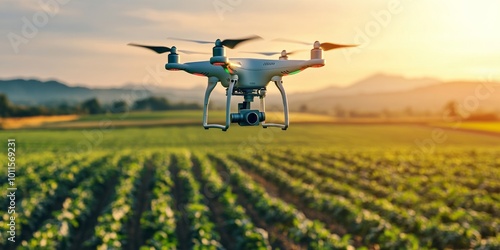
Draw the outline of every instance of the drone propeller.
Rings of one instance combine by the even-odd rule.
[[[131,43],[130,43],[127,45],[133,46],[145,48],[153,51],[159,54],[164,54],[162,53],[170,52],[172,49],[168,47],[162,46],[155,46],[143,45]],[[210,53],[192,51],[186,50],[176,50],[178,51],[187,54],[208,54]]]
[[[310,43],[309,42],[305,42],[291,39],[279,38],[275,39],[272,41],[277,41],[284,42],[293,43],[305,45],[310,45]]]
[[[330,43],[326,42],[327,43],[320,43],[319,46],[320,47],[325,51],[342,48],[356,47],[359,45],[347,45]],[[286,39],[278,38],[279,39],[275,39],[275,41],[279,41],[293,43],[306,45],[310,45],[311,43],[295,40],[290,39]]]
[[[171,51],[171,48],[162,46],[153,46],[143,45],[131,43],[127,44],[130,46],[133,46],[145,48],[153,51],[157,53],[158,54],[166,53]]]
[[[297,50],[288,52],[285,50],[284,50],[280,52],[242,52],[245,53],[258,54],[266,56],[272,56],[277,55],[286,56],[299,53],[300,52],[305,51],[307,50]]]
[[[212,53],[202,52],[195,51],[185,50],[177,50],[180,52],[186,54],[198,54],[209,55]]]
[[[261,39],[263,39],[259,36],[254,35],[249,37],[238,39],[227,39],[220,41],[218,38],[216,42],[220,42],[221,45],[231,49],[233,49],[243,42],[246,42],[252,40]],[[175,40],[192,42],[202,44],[210,44],[214,42],[210,41],[196,40],[177,38],[171,38],[169,39]]]
[[[321,43],[320,46],[324,51],[328,51],[330,50],[344,48],[356,47],[359,45],[348,45],[338,44],[330,43],[326,42],[328,43]]]

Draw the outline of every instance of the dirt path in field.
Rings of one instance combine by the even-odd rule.
[[[204,195],[205,199],[208,200],[207,204],[211,212],[210,217],[211,221],[215,223],[218,232],[221,238],[220,242],[224,248],[229,249],[236,249],[235,241],[232,238],[226,227],[226,223],[224,217],[223,210],[223,205],[218,202],[217,198],[212,195],[208,195],[206,190],[202,188],[208,185],[201,178],[201,171],[199,166],[197,162],[192,161],[193,165],[193,172],[195,179],[201,184],[201,188],[200,192]]]
[[[95,197],[99,197],[97,202],[91,210],[91,213],[88,219],[80,222],[80,226],[74,236],[70,249],[74,250],[83,249],[92,249],[92,247],[85,248],[84,243],[91,238],[94,234],[94,229],[97,224],[97,220],[103,209],[111,204],[115,191],[115,188],[118,182],[118,176],[115,174],[107,181],[103,189],[95,192],[94,195]]]
[[[287,237],[285,232],[279,229],[280,225],[268,223],[264,219],[260,217],[253,204],[246,197],[241,191],[238,186],[230,182],[231,187],[232,191],[237,195],[237,202],[244,207],[246,212],[250,217],[252,221],[257,227],[265,229],[269,234],[269,240],[273,249],[290,249],[294,250],[299,249],[307,249],[307,246],[304,244],[301,245],[296,243],[292,240]],[[217,159],[215,165],[218,173],[225,172],[227,171],[221,164]]]
[[[174,207],[177,213],[176,220],[176,233],[179,243],[179,249],[184,250],[190,249],[189,231],[190,227],[187,216],[185,212],[186,198],[183,192],[183,190],[180,179],[178,178],[179,170],[177,166],[177,161],[176,157],[173,157],[171,166],[170,167],[170,171],[174,179],[174,185],[173,189],[174,197]]]
[[[291,194],[290,191],[285,188],[280,188],[279,186],[263,177],[247,167],[241,162],[235,159],[243,171],[251,177],[255,181],[265,188],[266,192],[271,196],[282,200],[287,203],[291,204],[306,215],[306,217],[312,220],[318,220],[324,223],[326,228],[331,232],[340,236],[341,237],[349,232],[340,224],[333,219],[331,215],[321,212],[311,208],[305,203],[297,196]],[[354,245],[355,247],[362,246],[362,238],[358,236],[353,236]]]
[[[140,246],[144,244],[144,241],[140,223],[140,220],[143,213],[145,211],[150,207],[151,203],[151,191],[150,189],[153,178],[155,171],[153,164],[149,161],[146,161],[145,163],[137,193],[136,192],[135,199],[138,203],[134,207],[134,213],[132,218],[127,224],[127,233],[128,239],[127,243],[124,247],[124,249],[134,250],[140,248]]]

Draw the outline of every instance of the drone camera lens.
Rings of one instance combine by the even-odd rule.
[[[259,121],[259,117],[258,117],[257,113],[253,112],[249,113],[248,112],[246,119],[249,124],[255,124]]]

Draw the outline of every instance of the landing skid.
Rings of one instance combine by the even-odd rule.
[[[234,88],[238,81],[238,75],[232,75],[230,83],[227,89],[226,108],[225,125],[219,124],[208,124],[208,108],[211,94],[218,82],[218,79],[210,77],[208,83],[205,94],[203,112],[203,125],[205,129],[216,128],[226,131],[229,127],[231,122],[231,100],[234,93]],[[277,127],[283,130],[287,129],[289,125],[289,113],[287,97],[283,84],[281,77],[274,77],[273,81],[279,90],[281,94],[283,103],[284,111],[284,124],[271,123],[267,123],[264,121],[261,122],[263,128],[273,127]],[[260,103],[260,110],[265,113],[265,89],[259,93]]]

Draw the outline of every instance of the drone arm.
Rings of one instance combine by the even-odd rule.
[[[308,61],[306,65],[307,68],[312,67],[312,68],[316,68],[323,67],[325,64],[325,60],[323,59],[312,59]]]
[[[263,122],[262,124],[264,128],[271,127],[278,127],[282,129],[282,130],[286,130],[288,128],[289,124],[289,113],[287,97],[283,84],[281,77],[278,78],[280,79],[273,79],[274,82],[279,90],[281,94],[284,108],[284,124],[266,123]],[[261,106],[263,109],[264,112],[265,110],[265,104],[263,98],[261,100]]]

